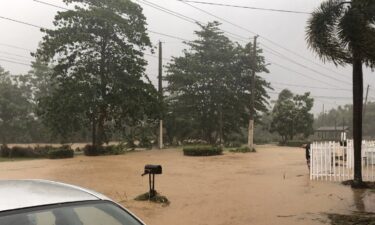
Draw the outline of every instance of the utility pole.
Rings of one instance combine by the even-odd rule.
[[[363,108],[363,119],[365,119],[365,115],[367,106],[368,97],[370,85],[369,86],[368,84],[366,93],[365,102]]]
[[[164,108],[163,103],[163,96],[162,77],[163,68],[162,55],[162,43],[163,42],[159,41],[159,65],[158,78],[158,82],[159,100],[161,105],[161,109],[159,121],[159,149],[163,149],[163,112]]]
[[[254,38],[253,51],[250,50],[250,55],[252,55],[253,59],[250,58],[251,61],[253,65],[252,71],[251,90],[251,94],[250,111],[250,115],[248,131],[248,146],[250,150],[254,149],[254,126],[255,106],[255,79],[257,63],[257,40],[258,36],[255,36]]]

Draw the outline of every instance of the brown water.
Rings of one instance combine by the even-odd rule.
[[[202,158],[184,157],[180,150],[172,150],[136,152],[121,156],[114,156],[90,158],[82,156],[66,160],[40,160],[0,163],[0,179],[33,178],[50,179],[75,184],[99,191],[111,197],[136,213],[150,225],[257,225],[287,225],[302,224],[306,225],[329,224],[327,213],[349,214],[355,211],[363,211],[374,212],[374,194],[369,191],[354,191],[349,187],[336,183],[310,181],[304,157],[304,150],[296,148],[284,148],[272,146],[257,147],[258,152],[254,154],[234,154],[230,153],[220,156]],[[132,199],[148,189],[148,178],[139,176],[143,173],[143,166],[150,163],[163,165],[164,174],[156,177],[156,188],[163,195],[167,196],[171,203],[167,208],[147,202],[137,202]]]

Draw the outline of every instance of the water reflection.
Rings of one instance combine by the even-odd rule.
[[[375,213],[375,194],[373,191],[367,190],[353,190],[353,197],[354,205],[356,209],[356,211],[361,212],[366,212]]]

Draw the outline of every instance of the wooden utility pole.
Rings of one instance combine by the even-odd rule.
[[[254,38],[253,51],[250,50],[250,56],[254,59],[250,59],[253,65],[252,71],[251,90],[251,94],[250,111],[250,115],[248,131],[248,146],[251,150],[254,149],[254,126],[255,106],[255,79],[257,63],[257,40],[258,36],[255,36]]]
[[[363,108],[363,119],[365,119],[365,115],[367,106],[368,97],[370,85],[369,86],[368,84],[366,93],[365,102]]]
[[[159,121],[159,149],[163,149],[163,107],[163,96],[162,77],[163,68],[162,55],[162,43],[163,42],[159,41],[159,65],[158,78],[158,82],[159,100],[161,105],[161,109]]]

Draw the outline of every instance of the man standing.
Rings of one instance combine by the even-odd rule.
[[[305,148],[305,152],[306,162],[309,170],[310,172],[310,155],[311,143],[308,143],[304,145],[301,147]]]

